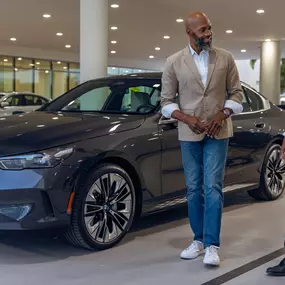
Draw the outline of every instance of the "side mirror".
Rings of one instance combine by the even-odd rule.
[[[177,124],[178,120],[173,118],[166,118],[162,116],[159,121],[158,125],[166,125]]]
[[[1,106],[2,108],[7,107],[10,105],[8,102],[1,102]]]

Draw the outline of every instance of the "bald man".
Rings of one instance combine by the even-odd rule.
[[[178,120],[178,139],[180,140],[187,191],[188,210],[190,225],[194,234],[194,240],[181,254],[182,259],[193,259],[204,253],[204,264],[215,266],[220,264],[218,250],[220,246],[220,234],[223,203],[224,199],[222,190],[229,138],[233,135],[231,116],[242,112],[242,102],[243,94],[238,73],[233,56],[227,51],[212,46],[212,26],[210,20],[203,12],[193,12],[188,15],[185,21],[186,32],[189,38],[189,42],[187,47],[171,56],[167,59],[162,79],[162,90],[161,99],[162,115],[167,118],[173,118]]]

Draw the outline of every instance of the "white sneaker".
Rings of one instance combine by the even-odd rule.
[[[205,254],[204,261],[203,261],[205,265],[216,266],[218,266],[220,263],[220,259],[218,253],[218,247],[214,246],[211,246],[206,248],[206,252]]]
[[[191,245],[189,247],[182,251],[181,255],[179,256],[183,259],[192,259],[196,258],[203,253],[204,249],[204,246],[202,242],[198,241],[193,241]]]

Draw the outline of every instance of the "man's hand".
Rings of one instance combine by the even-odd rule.
[[[283,143],[281,149],[281,153],[282,159],[284,159],[285,161],[285,138],[284,136]]]
[[[199,134],[201,134],[205,132],[206,130],[205,125],[198,117],[187,115],[185,115],[184,121],[194,133]]]
[[[220,111],[206,124],[205,125],[206,131],[208,136],[213,138],[214,137],[218,135],[222,127],[222,123],[226,118],[225,114],[221,111]]]

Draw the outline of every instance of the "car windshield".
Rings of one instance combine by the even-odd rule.
[[[161,82],[160,79],[130,78],[127,79],[123,78],[107,78],[102,80],[96,80],[87,82],[75,88],[54,100],[46,106],[44,106],[40,111],[72,112],[89,112],[112,113],[129,113],[140,114],[153,112],[158,107],[160,99]]]

